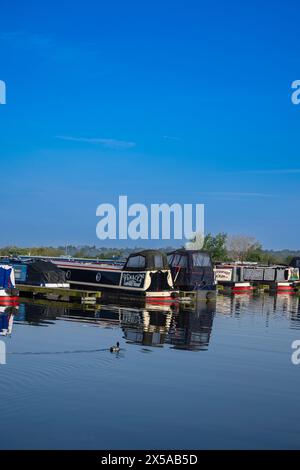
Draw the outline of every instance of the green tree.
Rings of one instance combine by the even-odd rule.
[[[213,261],[225,261],[228,259],[228,255],[226,246],[227,238],[227,234],[223,233],[216,234],[215,236],[214,236],[210,233],[206,235],[204,239],[203,250],[208,252],[212,258]]]

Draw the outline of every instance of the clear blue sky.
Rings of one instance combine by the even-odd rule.
[[[300,248],[299,191],[300,168],[299,151],[300,107],[291,104],[291,82],[300,78],[299,46],[300,28],[298,1],[219,1],[138,0],[82,1],[51,0],[39,1],[3,0],[0,5],[0,79],[7,83],[7,105],[0,105],[1,219],[0,245],[11,244],[29,245],[40,244],[81,243],[104,245],[96,237],[96,206],[103,202],[116,202],[118,194],[128,194],[129,202],[152,203],[161,202],[204,203],[206,211],[206,231],[252,234],[268,248]]]

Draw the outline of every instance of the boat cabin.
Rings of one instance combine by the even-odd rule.
[[[296,268],[300,268],[300,257],[294,257],[291,261],[290,263],[290,267]]]
[[[132,253],[128,258],[126,262],[123,267],[123,270],[128,271],[144,271],[151,270],[149,271],[165,270],[169,270],[168,260],[166,255],[164,253],[157,250],[141,250],[143,251]]]
[[[215,285],[213,265],[209,253],[199,250],[193,250],[179,249],[172,252],[168,253],[168,261],[172,274],[175,288],[184,291],[195,291],[193,290],[202,291],[215,291],[216,287]]]

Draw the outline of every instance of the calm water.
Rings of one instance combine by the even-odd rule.
[[[266,295],[255,297],[245,295],[233,297],[219,296],[216,303],[203,304],[195,311],[166,309],[99,306],[97,311],[85,311],[31,303],[22,304],[16,314],[11,337],[4,338],[7,348],[7,365],[0,365],[0,412],[1,420],[0,449],[60,448],[64,449],[163,448],[208,449],[221,448],[300,448],[300,367],[291,364],[291,341],[300,338],[300,309],[298,297],[281,295],[276,297]],[[119,340],[122,350],[117,354],[111,354],[107,349]]]

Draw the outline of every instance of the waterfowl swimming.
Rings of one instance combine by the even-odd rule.
[[[116,345],[110,347],[110,351],[111,353],[115,352],[119,352],[120,351],[119,342],[117,342]]]

